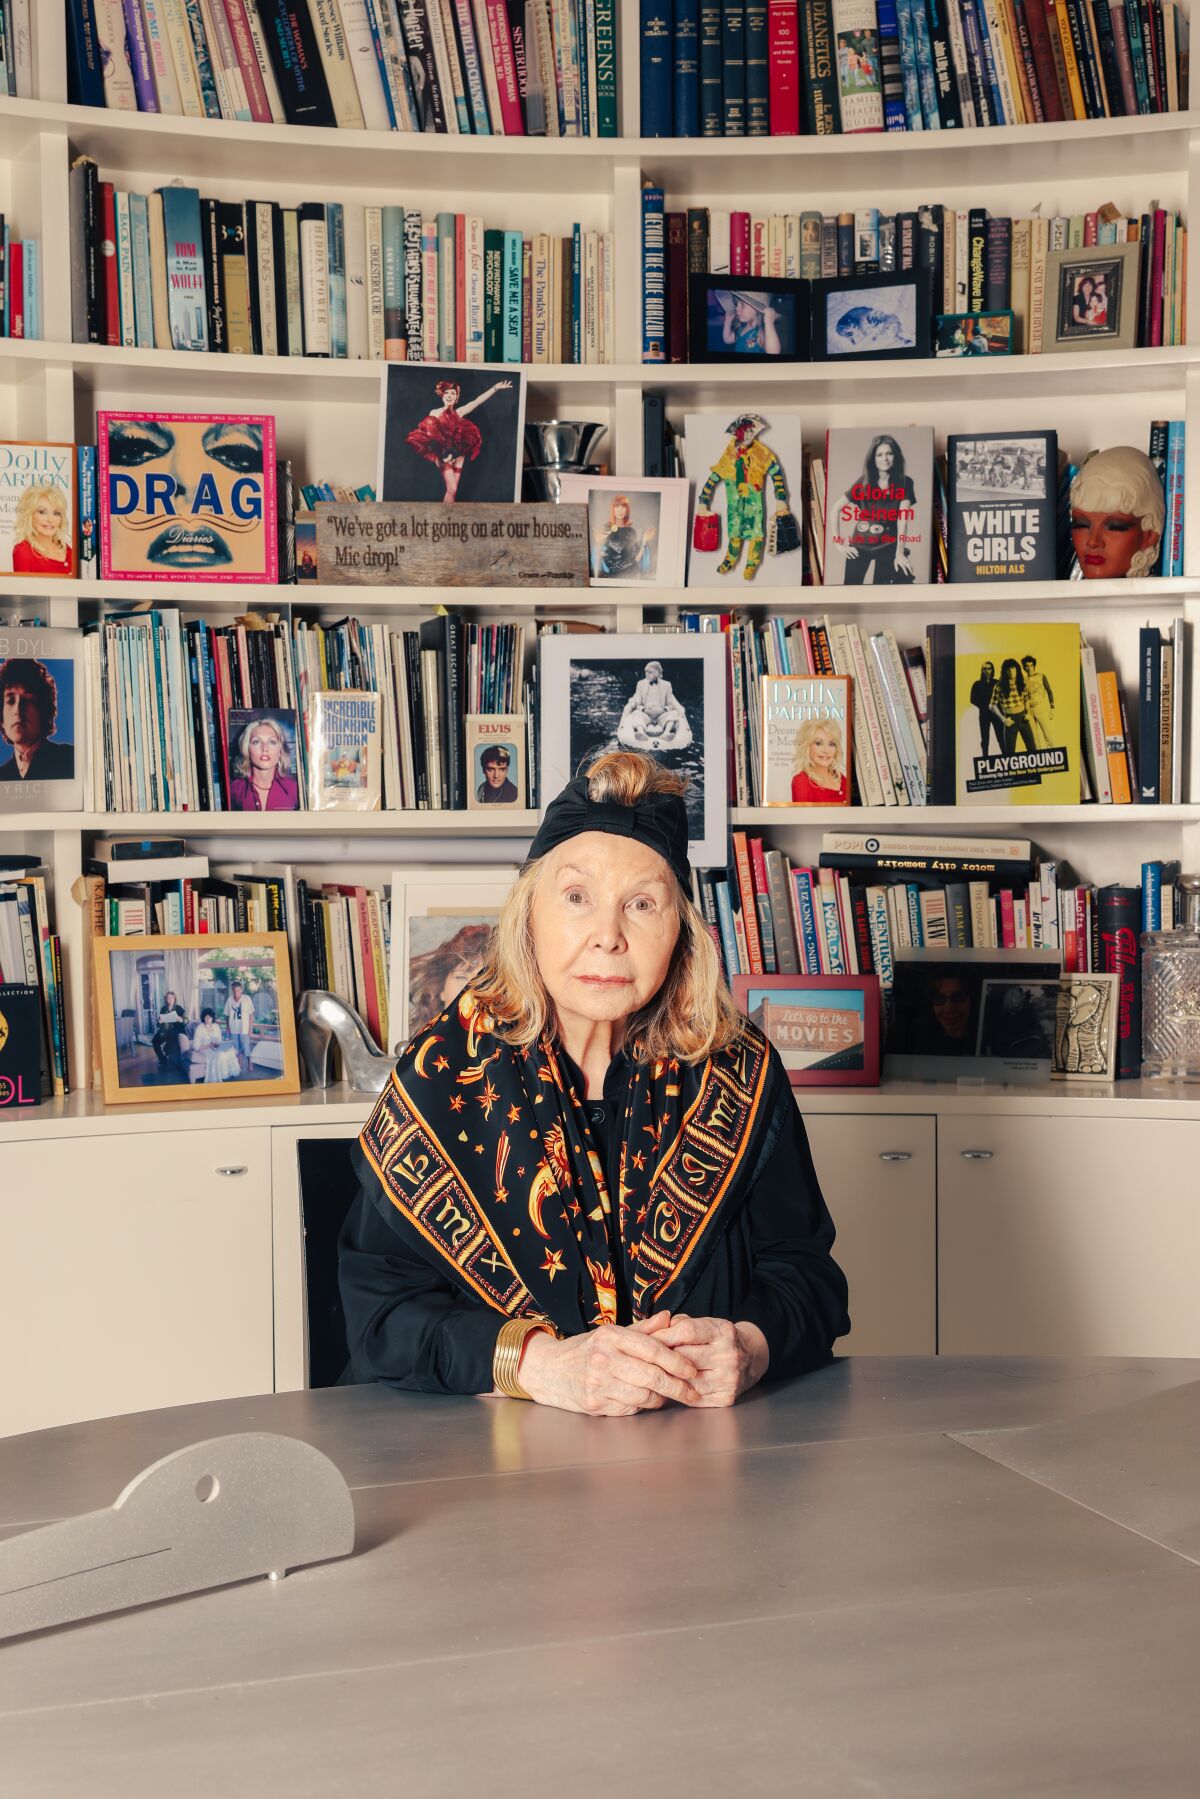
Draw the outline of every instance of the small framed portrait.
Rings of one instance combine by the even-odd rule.
[[[822,279],[812,283],[812,357],[813,361],[907,359],[927,357],[930,349],[930,309],[928,277],[922,270],[909,273]]]
[[[521,500],[526,375],[518,366],[502,373],[492,368],[414,362],[385,364],[381,372],[382,394],[376,492],[381,501],[478,502],[510,503]]]
[[[1036,1082],[1050,1079],[1054,1045],[1061,958],[1056,951],[969,949],[900,949],[895,950],[884,1062],[885,1078],[932,1080],[982,1079],[1003,1082]]]
[[[1115,973],[1061,975],[1058,987],[1052,1077],[1068,1081],[1112,1082],[1116,1078],[1120,975]]]
[[[880,1085],[880,984],[877,976],[785,976],[735,975],[731,985],[736,1002],[778,1052],[793,1087]]]
[[[107,1104],[278,1095],[300,1091],[287,938],[284,932],[101,938],[93,940],[95,995],[104,1096]]]
[[[764,806],[848,806],[852,800],[850,779],[852,682],[850,677],[762,676],[762,793]]]
[[[227,714],[227,745],[231,811],[296,811],[300,805],[296,739],[296,713],[291,709],[230,709]]]
[[[593,476],[581,473],[563,473],[560,478],[560,500],[588,505],[589,567],[591,583],[615,586],[679,588],[685,579],[689,484],[682,478]]]
[[[806,362],[809,351],[808,283],[802,280],[692,273],[689,279],[689,349],[693,362]]]
[[[624,748],[652,755],[665,766],[685,776],[690,858],[697,867],[724,863],[726,851],[726,651],[723,637],[717,634],[648,635],[639,633],[596,636],[554,635],[539,640],[540,730],[540,793],[545,804],[602,753]]]
[[[83,725],[82,634],[66,629],[0,625],[0,815],[29,811],[78,810],[82,803],[82,756],[86,733]]]
[[[1011,354],[1013,350],[1013,333],[1014,315],[1012,311],[988,313],[963,313],[937,314],[934,323],[934,358],[968,357]]]
[[[465,719],[465,745],[468,769],[467,810],[491,811],[498,808],[521,809],[526,805],[525,757],[526,719],[524,715],[468,715]]]
[[[1139,244],[1126,244],[1049,252],[1046,271],[1046,302],[1050,336],[1044,347],[1047,351],[1070,351],[1097,348],[1131,348],[1136,340],[1139,292]]]
[[[518,872],[515,867],[475,867],[461,865],[436,869],[398,869],[392,874],[392,922],[389,977],[389,1018],[397,1023],[397,1053],[467,985],[486,960],[504,900]]]

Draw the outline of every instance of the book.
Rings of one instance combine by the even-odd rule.
[[[274,418],[266,415],[99,412],[97,418],[101,579],[275,582],[278,568]]]
[[[1081,732],[1080,689],[1080,634],[1078,624],[1010,621],[931,626],[929,632],[932,697],[930,760],[932,802],[1005,807],[1079,803]]]
[[[883,433],[860,427],[836,427],[827,432],[827,495],[823,579],[825,586],[929,582],[932,545],[933,427],[910,426]]]
[[[852,740],[852,679],[848,677],[800,677],[765,675],[761,683],[761,803],[766,806],[816,805],[843,806],[850,804],[850,752]]]
[[[42,1053],[41,995],[37,985],[21,982],[0,960],[0,1111],[11,1111],[42,1103]]]
[[[0,442],[0,573],[33,578],[53,577],[70,578],[76,574],[76,456],[73,444],[9,440]]]
[[[307,718],[309,754],[308,791],[311,810],[379,811],[381,803],[380,736],[380,701],[377,693],[316,691],[310,696]]]
[[[1052,580],[1056,577],[1057,439],[1053,431],[952,435],[947,440],[947,504],[951,582]]]
[[[465,718],[466,809],[485,811],[495,807],[522,808],[526,805],[525,760],[526,721],[523,715],[480,715],[468,714]]]
[[[80,633],[67,628],[0,624],[0,815],[30,810],[79,810],[82,802],[82,747],[86,739],[86,712],[81,680],[82,644]]]

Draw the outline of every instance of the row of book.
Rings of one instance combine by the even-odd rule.
[[[312,202],[293,208],[266,201],[229,202],[202,197],[195,188],[175,183],[142,195],[101,180],[95,160],[81,156],[71,169],[72,340],[132,347],[347,359],[512,363],[611,362],[614,358],[613,251],[611,233],[574,226],[569,236],[487,228],[482,217],[447,211],[425,216],[413,208]]]
[[[18,237],[0,212],[0,337],[41,339],[41,317],[40,246],[38,240]]]
[[[1040,622],[928,626],[924,646],[901,646],[890,628],[872,632],[852,621],[770,618],[760,623],[733,617],[726,623],[732,732],[729,793],[733,805],[846,804],[896,808],[962,804],[1181,803],[1187,630],[1183,618],[1173,620],[1167,637],[1152,625],[1139,632],[1136,710],[1130,707],[1116,671],[1098,668],[1096,652],[1075,625]],[[819,726],[830,754],[815,760],[810,737]],[[684,628],[697,628],[697,615],[684,614]]]
[[[67,0],[69,96],[74,103],[189,117],[340,128],[477,135],[616,136],[616,12],[614,0]]]
[[[1164,420],[1152,422],[1145,452],[1158,476],[1158,490],[1139,495],[1146,517],[1161,502],[1164,519],[1158,541],[1143,547],[1128,527],[1119,532],[1123,552],[1115,556],[1090,538],[1089,511],[1113,503],[1107,490],[1089,509],[1088,480],[1079,485],[1073,506],[1071,488],[1081,467],[1058,451],[1056,433],[951,435],[944,453],[935,454],[932,428],[906,425],[885,433],[857,427],[835,427],[826,434],[825,454],[811,453],[803,466],[805,577],[813,585],[971,582],[977,578],[1039,580],[1183,575],[1184,565],[1185,422]],[[1003,528],[991,516],[1019,504],[1023,514],[1022,540],[996,545]],[[892,457],[884,474],[876,466],[884,444]],[[1150,469],[1143,464],[1146,485],[1155,486]],[[680,441],[686,463],[687,434]]]
[[[930,0],[673,0],[641,0],[641,127],[643,137],[819,135],[884,131],[928,131],[1184,111],[1189,103],[1189,21],[1175,0]]]
[[[12,97],[33,98],[33,59],[30,0],[0,0],[0,93]]]
[[[1104,269],[1104,317],[1095,304],[1088,319],[1097,347],[1118,337],[1142,348],[1186,342],[1185,314],[1187,231],[1178,213],[1154,204],[1141,214],[1126,214],[1111,201],[1077,214],[1027,217],[993,216],[985,208],[924,204],[891,214],[873,206],[851,210],[765,213],[699,206],[667,211],[663,188],[649,181],[643,186],[644,361],[686,362],[704,350],[703,322],[689,318],[689,278],[716,274],[776,280],[842,280],[916,271],[928,278],[931,316],[1013,314],[1006,353],[1049,354],[1067,335],[1057,323],[1065,300],[1068,323],[1080,323],[1072,309],[1079,283],[1090,274],[1092,293],[1103,257],[1061,268],[1050,260],[1058,253],[1138,244],[1136,282],[1123,278],[1120,296],[1111,270]],[[934,332],[934,353],[954,353],[954,346],[940,344]]]
[[[27,990],[40,1041],[39,1054],[25,1064],[39,1068],[41,1094],[60,1096],[67,1092],[67,1048],[61,936],[53,929],[50,900],[51,873],[37,855],[0,854],[0,986]],[[12,1014],[11,1029],[17,1026],[17,1011],[6,1004],[5,1011]]]

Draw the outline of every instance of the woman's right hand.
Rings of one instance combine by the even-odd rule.
[[[567,1410],[602,1416],[630,1416],[642,1410],[661,1408],[669,1399],[695,1406],[701,1398],[693,1384],[694,1364],[677,1351],[656,1341],[656,1334],[669,1320],[669,1314],[662,1314],[628,1327],[607,1324],[566,1339],[555,1339],[546,1332],[532,1333],[524,1345],[518,1379],[533,1401]]]

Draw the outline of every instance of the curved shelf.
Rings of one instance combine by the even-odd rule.
[[[816,183],[889,192],[923,178],[947,149],[946,134],[935,132],[740,139],[482,137],[323,129],[118,112],[57,102],[9,99],[0,108],[0,155],[15,155],[43,131],[59,129],[112,173],[141,173],[149,167],[193,168],[210,177],[286,182],[332,179],[346,186],[385,190],[401,179],[417,179],[424,191],[520,192],[525,180],[532,192],[565,194],[607,191],[615,167],[647,164],[674,194],[716,195]],[[1128,176],[1134,145],[1138,179],[1182,168],[1187,142],[1200,125],[1200,111],[1183,113],[957,131],[953,135],[954,181],[992,187],[1017,181]]]

